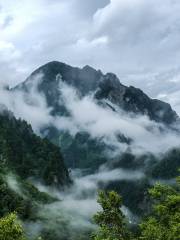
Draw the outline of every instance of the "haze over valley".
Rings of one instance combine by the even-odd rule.
[[[153,217],[165,215],[168,225],[159,217],[155,226],[162,234],[160,240],[177,240],[180,233],[178,229],[179,215],[179,189],[178,180],[180,165],[180,143],[179,60],[178,42],[179,38],[179,12],[180,4],[177,0],[153,1],[137,0],[133,1],[117,0],[90,1],[68,0],[9,1],[5,2],[0,0],[0,144],[0,240],[36,240],[40,239],[45,240],[110,240],[141,239],[150,240],[153,235],[150,230],[146,230],[146,218],[148,228]],[[2,225],[8,221],[15,221],[22,230],[23,236],[15,239],[9,231],[4,231],[9,225]],[[173,221],[164,211],[170,211],[172,217],[178,215]],[[156,207],[152,204],[165,204],[166,208]],[[174,234],[170,239],[169,234]]]

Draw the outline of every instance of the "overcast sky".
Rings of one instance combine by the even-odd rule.
[[[115,72],[123,83],[140,87],[153,97],[158,97],[170,102],[177,111],[180,112],[180,20],[180,0],[5,0],[0,0],[0,78],[1,82],[6,82],[13,85],[24,80],[33,70],[49,61],[55,60],[62,61],[74,66],[79,66],[90,65],[105,72]]]

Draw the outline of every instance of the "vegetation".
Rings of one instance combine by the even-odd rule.
[[[65,160],[68,167],[75,168],[79,168],[90,169],[91,172],[94,172],[100,165],[104,163],[108,160],[106,156],[105,155],[105,150],[107,150],[107,146],[102,142],[100,138],[98,139],[93,138],[86,132],[78,132],[75,136],[71,136],[68,132],[64,132],[63,134],[61,131],[60,136],[56,137],[56,141],[55,143],[61,147],[61,150]]]
[[[94,217],[95,223],[99,225],[100,227],[98,233],[94,236],[94,240],[102,240],[100,239],[107,240],[120,240],[129,239],[129,236],[128,231],[126,226],[125,217],[120,208],[121,208],[122,204],[122,200],[120,196],[115,192],[113,191],[105,193],[106,192],[101,191],[99,194],[98,202],[101,206],[102,207],[102,211],[97,213]]]
[[[5,217],[0,219],[0,239],[3,240],[26,240],[25,235],[25,234],[21,225],[17,220],[17,217],[15,213],[11,213]]]
[[[180,236],[180,185],[179,185],[175,188],[169,186],[158,184],[156,184],[154,188],[150,189],[150,191],[149,192],[154,202],[152,214],[140,224],[141,234],[140,239],[147,240],[178,240]]]
[[[3,174],[1,171],[0,176],[0,217],[2,217],[7,214],[16,211],[20,217],[24,220],[28,219],[28,220],[32,219],[31,220],[36,218],[36,212],[39,205],[40,204],[48,204],[53,202],[57,200],[56,199],[43,192],[40,192],[33,184],[26,180],[23,180],[15,175],[11,175],[10,173],[3,171]],[[10,177],[12,182],[13,183],[8,183],[8,177]]]
[[[138,234],[128,233],[130,230],[125,222],[125,218],[120,208],[122,204],[122,199],[117,193],[113,192],[103,193],[105,192],[100,192],[98,201],[102,207],[102,211],[97,213],[94,217],[95,221],[99,226],[97,233],[93,237],[94,240],[124,240],[128,239],[147,240],[179,240],[180,234],[180,177],[178,177],[176,185],[172,186],[163,185],[158,183],[152,188],[148,191],[151,197],[152,208],[150,213],[139,225],[139,229]]]
[[[34,134],[31,128],[25,121],[17,120],[7,110],[0,118],[0,240],[26,240],[23,229],[17,218],[21,219],[24,223],[31,222],[34,224],[40,222],[42,227],[40,234],[44,240],[89,239],[91,228],[88,232],[83,229],[71,229],[72,226],[68,223],[68,219],[59,211],[55,216],[51,214],[52,203],[58,201],[46,193],[40,192],[28,179],[29,177],[38,178],[45,184],[63,186],[70,183],[68,172],[64,164],[59,148],[50,143],[47,139],[42,139]],[[94,220],[99,228],[92,238],[95,240],[128,240],[132,239],[141,240],[179,240],[180,232],[180,178],[177,179],[177,184],[169,186],[157,184],[148,191],[148,188],[151,186],[150,179],[156,180],[161,178],[166,179],[174,178],[177,174],[177,169],[180,163],[180,151],[174,148],[159,161],[153,156],[146,156],[136,157],[129,153],[127,153],[108,167],[112,169],[119,167],[125,169],[139,169],[146,167],[146,177],[139,180],[122,180],[118,182],[109,182],[105,187],[107,190],[114,189],[117,193],[113,191],[107,192],[100,192],[98,201],[103,209],[95,215]],[[104,150],[104,145],[93,140],[84,133],[75,136],[76,141],[72,140],[68,135],[61,136],[66,139],[66,144],[62,146],[67,160],[70,153],[69,160],[74,156],[79,159],[76,163],[87,167],[93,162],[92,169],[96,169],[98,165],[106,161],[102,153]],[[121,210],[122,204],[122,198],[117,194],[121,193],[124,200],[124,204],[134,213],[144,217],[142,221],[135,229],[131,226]],[[69,149],[73,149],[71,154]]]
[[[6,167],[17,173],[20,177],[25,179],[32,176],[41,180],[46,184],[55,184],[61,186],[69,183],[70,181],[67,170],[64,164],[60,149],[51,143],[46,139],[42,139],[36,135],[35,135],[30,126],[24,121],[18,120],[9,112],[6,109],[5,112],[0,115],[0,162],[1,166]]]
[[[177,184],[170,186],[158,183],[152,188],[149,191],[151,199],[151,211],[136,228],[136,231],[132,230],[131,225],[126,218],[121,209],[122,205],[122,197],[113,191],[108,192],[100,191],[99,193],[98,202],[102,208],[94,217],[94,221],[99,227],[96,232],[92,236],[92,240],[179,240],[180,232],[180,176],[177,179]],[[5,240],[26,240],[25,233],[20,223],[17,219],[17,215],[15,213],[11,213],[0,219],[0,239]],[[61,229],[62,228],[61,224],[64,224],[65,228],[64,230],[68,230],[70,238],[63,232],[64,235],[60,236],[61,232],[53,232],[53,229],[46,231],[45,229],[42,233],[43,239],[48,240],[52,239],[54,240],[61,239],[90,239],[84,235],[83,230],[73,236],[66,222],[63,223],[63,217],[61,221],[57,221],[56,227]]]

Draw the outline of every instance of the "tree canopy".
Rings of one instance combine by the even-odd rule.
[[[117,193],[113,191],[109,192],[100,192],[99,195],[98,201],[102,208],[102,211],[98,212],[94,217],[95,222],[99,227],[98,231],[94,234],[93,239],[96,240],[124,240],[128,239],[147,240],[180,240],[180,177],[178,177],[176,184],[171,186],[163,184],[158,183],[148,191],[151,198],[151,205],[152,205],[150,214],[139,224],[139,230],[137,235],[133,237],[133,233],[128,229],[128,224],[126,224],[125,216],[123,214],[121,210],[122,202],[122,198]]]
[[[26,239],[23,228],[22,227],[20,223],[18,222],[17,217],[15,213],[12,213],[0,219],[0,239],[3,240],[26,240]]]

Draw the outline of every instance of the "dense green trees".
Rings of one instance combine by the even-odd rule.
[[[41,192],[31,183],[29,181],[25,181],[18,177],[14,175],[12,175],[12,177],[11,181],[14,183],[10,184],[8,182],[7,175],[11,176],[9,173],[4,174],[0,172],[0,217],[2,217],[8,214],[9,213],[16,211],[19,217],[20,216],[22,220],[27,220],[34,219],[36,216],[36,212],[38,208],[39,204],[48,204],[53,202],[57,200],[46,193],[42,192]],[[12,184],[14,184],[14,185],[16,189],[13,189]]]
[[[133,236],[131,232],[131,238],[128,232],[128,226],[125,222],[125,218],[120,208],[122,204],[122,199],[117,193],[113,192],[100,192],[98,201],[102,207],[102,211],[97,213],[94,217],[95,221],[99,226],[99,230],[93,237],[94,240],[124,240],[128,239],[149,240],[180,240],[180,178],[177,179],[177,184],[173,186],[169,186],[157,183],[154,187],[149,190],[150,195],[152,203],[152,208],[151,212],[139,225],[139,230],[137,236]]]
[[[0,219],[0,239],[3,240],[26,240],[24,232],[22,227],[20,223],[18,222],[17,217],[15,213],[11,213],[5,217]]]
[[[99,194],[98,202],[101,206],[102,207],[102,211],[98,212],[94,217],[95,222],[100,226],[100,228],[97,234],[93,237],[94,239],[95,240],[122,240],[129,239],[129,235],[126,226],[125,217],[122,212],[120,208],[122,205],[122,200],[120,196],[115,192],[113,191],[105,193],[106,192],[101,191]]]
[[[98,202],[102,208],[94,217],[94,221],[99,227],[94,235],[92,236],[93,240],[179,240],[180,234],[180,176],[177,180],[177,184],[170,185],[166,185],[158,183],[152,188],[149,190],[151,210],[149,213],[136,228],[136,231],[132,231],[131,224],[127,220],[121,209],[122,205],[122,198],[114,191],[107,192],[101,191],[99,194]],[[25,240],[24,232],[14,213],[12,213],[0,219],[0,240]],[[44,198],[47,202],[47,197],[43,193],[39,193],[32,185],[28,185],[25,191],[28,191],[32,199],[39,197],[41,202]],[[59,235],[55,236],[55,232],[48,232],[43,235],[45,240],[52,239],[59,239]],[[84,239],[81,230],[78,237]],[[22,199],[16,199],[21,203]],[[69,239],[65,237],[60,239]],[[68,232],[72,230],[68,228]],[[62,227],[61,225],[56,228]],[[78,238],[72,238],[73,240]]]
[[[33,177],[43,181],[46,184],[55,184],[61,186],[68,184],[70,181],[69,177],[68,172],[64,164],[60,149],[51,143],[46,139],[42,139],[34,133],[30,125],[22,120],[17,120],[9,111],[5,110],[0,116],[0,165],[7,167],[12,170],[24,179],[29,177]]]
[[[25,121],[17,120],[9,113],[0,116],[0,218],[3,217],[0,221],[0,240],[24,240],[24,233],[14,214],[6,215],[12,212],[16,211],[21,220],[25,221],[34,221],[34,223],[38,220],[45,223],[50,219],[37,218],[36,213],[40,206],[51,203],[57,200],[45,193],[41,192],[25,179],[31,176],[40,178],[47,184],[55,184],[62,185],[69,182],[68,173],[63,163],[59,148],[50,143],[49,141],[36,136],[29,125]],[[131,239],[146,240],[179,240],[180,232],[180,179],[178,179],[176,185],[168,186],[160,184],[156,184],[149,192],[151,198],[151,202],[144,202],[144,205],[148,204],[148,209],[152,202],[151,214],[145,218],[138,227],[136,236],[129,228],[129,224],[121,210],[122,200],[120,196],[114,192],[100,192],[98,201],[102,207],[102,211],[98,212],[94,217],[95,221],[99,226],[99,229],[93,237],[94,240],[127,240]],[[147,192],[145,190],[149,188],[149,183],[152,178],[156,179],[162,177],[167,179],[172,178],[177,175],[176,169],[179,165],[180,150],[173,150],[160,161],[158,162],[153,158],[149,162],[152,167],[147,173],[148,178],[135,181],[128,181],[122,180],[114,185],[111,183],[105,187],[111,189],[115,189],[122,192],[126,205],[132,209],[139,205],[142,207],[141,200]],[[56,228],[44,230],[44,240],[57,239],[68,239],[66,233],[72,236],[71,239],[88,239],[87,232],[83,233],[83,229],[73,235],[73,229],[69,228],[65,229],[66,223],[60,222],[57,228],[61,225],[61,229],[64,228],[65,236],[58,234],[56,238],[54,229]],[[119,166],[111,166],[112,169],[120,167],[130,169],[139,169],[139,161],[133,156],[127,155],[118,162]],[[13,189],[8,183],[6,178],[10,173],[17,178],[21,193]],[[83,136],[78,135],[78,146],[83,145],[85,152],[80,152],[83,156],[87,156],[89,160],[94,159],[88,151]],[[92,153],[96,148],[96,143],[91,141]],[[141,162],[143,166],[144,158],[141,158]],[[146,208],[141,208],[146,214]]]
[[[175,187],[165,186],[167,185],[156,184],[149,192],[154,202],[152,214],[145,220],[140,224],[141,234],[140,239],[147,240],[179,240],[180,238],[180,185],[179,185]]]

